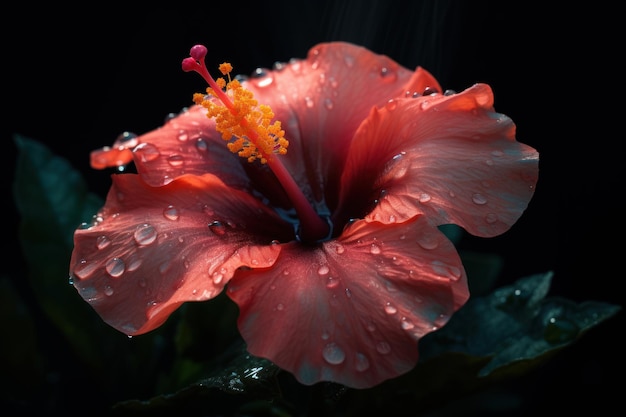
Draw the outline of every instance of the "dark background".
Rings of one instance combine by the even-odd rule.
[[[179,66],[193,44],[204,43],[209,49],[207,62],[232,62],[236,73],[249,74],[257,67],[271,67],[274,62],[305,57],[309,48],[322,41],[341,40],[357,43],[390,57],[411,70],[420,64],[436,76],[444,88],[460,91],[479,81],[490,84],[495,92],[495,109],[516,121],[518,140],[540,150],[540,176],[535,196],[519,222],[505,235],[491,239],[468,238],[461,243],[470,249],[503,256],[502,285],[533,273],[555,271],[551,293],[577,301],[596,300],[623,305],[624,257],[624,104],[620,102],[623,46],[618,11],[584,6],[548,10],[528,2],[396,1],[266,1],[253,3],[195,2],[186,7],[173,4],[137,9],[100,4],[67,8],[58,4],[41,6],[19,4],[2,15],[3,96],[2,141],[9,154],[2,166],[2,192],[10,201],[16,149],[11,136],[16,133],[45,143],[53,152],[68,159],[85,177],[91,190],[104,196],[110,184],[108,173],[92,170],[87,163],[90,150],[112,143],[123,130],[141,134],[162,125],[166,115],[191,104],[192,93],[205,89],[199,75],[184,73]],[[622,340],[624,312],[598,327],[528,377],[515,383],[524,396],[519,416],[543,411],[566,412],[593,410],[599,415],[621,405],[624,366]],[[21,277],[28,266],[19,261],[21,251],[15,240],[18,216],[14,206],[5,201],[3,233],[10,238],[3,248],[3,264],[10,276]],[[16,284],[26,300],[30,300],[28,284],[19,280]],[[37,318],[43,335],[52,333],[44,316]]]

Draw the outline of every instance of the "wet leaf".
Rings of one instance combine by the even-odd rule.
[[[455,352],[487,360],[478,372],[478,377],[485,377],[498,370],[522,364],[529,365],[534,361],[538,361],[577,340],[588,330],[613,316],[620,310],[619,306],[601,302],[587,301],[577,304],[569,300],[558,297],[546,297],[551,283],[552,272],[534,275],[521,279],[512,285],[500,288],[488,296],[471,299],[442,329],[426,337],[421,344],[421,360],[425,361],[444,352]]]
[[[218,360],[213,371],[208,373],[207,377],[200,379],[171,394],[160,395],[146,400],[128,400],[115,405],[114,410],[122,415],[139,411],[149,411],[154,413],[173,412],[183,415],[192,415],[189,413],[201,413],[208,416],[225,414],[230,416],[236,409],[252,407],[270,407],[270,402],[278,397],[280,391],[275,378],[280,370],[276,365],[264,359],[255,357],[246,352],[244,342],[240,341]]]

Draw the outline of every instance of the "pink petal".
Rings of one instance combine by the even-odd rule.
[[[147,332],[159,326],[182,302],[206,300],[216,296],[239,267],[264,268],[271,266],[280,252],[280,245],[272,244],[272,239],[290,239],[291,226],[284,223],[271,211],[247,194],[227,187],[212,174],[200,177],[184,176],[162,187],[154,188],[144,183],[137,174],[113,175],[113,184],[103,208],[88,228],[77,229],[74,238],[75,245],[70,264],[70,272],[76,288],[106,322],[123,333],[135,335]]]
[[[323,243],[318,249],[307,248],[295,243],[286,244],[274,266],[268,270],[241,271],[230,281],[227,293],[240,307],[239,328],[251,354],[267,358],[294,375],[301,382],[308,385],[321,381],[333,381],[353,388],[367,388],[410,371],[418,360],[417,340],[445,324],[452,313],[462,306],[469,296],[464,269],[453,245],[423,217],[418,216],[402,224],[385,225],[375,222],[358,221],[347,228],[340,239]]]
[[[170,119],[161,127],[133,138],[115,142],[112,147],[106,147],[92,152],[91,163],[93,168],[100,169],[128,164],[133,159],[139,173],[147,183],[153,186],[160,186],[168,183],[180,176],[188,174],[199,175],[210,173],[218,176],[230,187],[245,188],[249,182],[241,164],[241,159],[228,150],[224,141],[216,130],[214,121],[206,116],[206,109],[195,105]]]
[[[404,221],[418,214],[424,214],[436,224],[455,223],[474,235],[487,237],[501,234],[514,224],[526,208],[534,192],[538,174],[538,154],[536,150],[515,140],[515,126],[511,119],[493,111],[493,96],[489,85],[477,84],[461,93],[450,96],[439,95],[397,100],[378,110],[374,110],[359,130],[351,148],[342,182],[342,212],[350,212],[356,201],[363,207],[369,204],[364,200],[377,201],[376,207],[367,215],[367,219],[385,222]]]
[[[276,120],[280,120],[290,143],[287,155],[281,159],[297,181],[313,201],[334,200],[326,202],[332,206],[336,200],[337,183],[334,179],[339,178],[345,159],[348,147],[358,126],[374,106],[381,106],[390,99],[404,93],[407,83],[415,83],[416,75],[384,55],[378,55],[362,47],[343,42],[331,42],[317,45],[310,50],[306,60],[294,60],[275,71],[267,71],[265,76],[250,79],[246,86],[252,91],[259,102],[270,105],[274,111]]]

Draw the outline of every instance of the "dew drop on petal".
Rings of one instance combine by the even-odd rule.
[[[329,364],[336,365],[343,363],[345,359],[345,353],[336,343],[332,342],[332,343],[327,344],[324,348],[322,353],[323,357]]]
[[[212,275],[212,279],[214,284],[216,284],[216,285],[221,283],[223,279],[223,274],[218,272],[214,272]]]
[[[379,353],[383,354],[387,354],[391,352],[391,347],[388,342],[382,341],[381,341],[376,344],[376,349]]]
[[[140,162],[150,162],[155,160],[161,155],[157,148],[153,145],[149,143],[142,143],[136,147],[133,151],[139,158]]]
[[[127,271],[131,272],[135,270],[140,267],[142,263],[142,259],[137,253],[130,255],[129,259],[127,261]]]
[[[472,195],[472,200],[475,204],[482,205],[486,204],[487,202],[487,200],[485,196],[479,193],[476,193]]]
[[[386,313],[390,315],[396,314],[397,312],[397,310],[391,303],[387,302],[384,308]]]
[[[402,329],[406,330],[410,330],[414,328],[415,327],[413,323],[404,317],[403,317],[401,325]]]
[[[485,220],[488,224],[492,224],[498,221],[498,216],[494,213],[489,213],[485,215]]]
[[[386,106],[387,110],[392,111],[396,109],[397,107],[397,101],[393,99],[391,99],[386,103],[385,108]]]
[[[368,358],[363,354],[358,352],[357,352],[355,356],[355,368],[358,372],[362,372],[368,369],[369,369],[370,365]]]
[[[327,110],[332,110],[334,106],[332,99],[328,98],[327,97],[324,101],[324,105]]]
[[[119,149],[131,149],[139,144],[138,139],[138,135],[131,132],[126,131],[119,135],[114,142],[113,147]]]
[[[327,265],[323,265],[319,267],[317,272],[318,272],[319,275],[325,275],[329,273],[330,271],[329,267]]]
[[[336,253],[339,254],[343,254],[345,251],[345,247],[343,245],[339,244],[337,244],[335,248]]]
[[[336,288],[339,284],[339,280],[336,279],[330,276],[329,276],[327,281],[326,286],[328,289]]]
[[[420,203],[425,203],[430,201],[432,197],[427,193],[421,193],[418,198],[418,199]]]
[[[125,264],[123,260],[119,258],[115,257],[106,262],[105,268],[108,274],[113,277],[116,278],[122,275],[125,271]]]
[[[104,293],[106,296],[110,296],[113,295],[114,291],[112,287],[108,285],[107,284],[104,288]]]
[[[280,303],[276,305],[276,310],[280,311],[284,310],[285,307],[284,306],[282,303]]]
[[[371,244],[370,249],[370,253],[371,253],[376,255],[381,253],[381,247],[375,244]]]
[[[177,208],[171,205],[169,205],[166,209],[165,207],[163,214],[166,219],[174,221],[179,219],[179,212]]]
[[[428,233],[424,233],[426,234],[422,234],[417,240],[417,243],[423,248],[427,250],[432,250],[438,247],[439,246],[439,242],[437,236],[438,235]]]
[[[206,152],[208,149],[208,145],[205,139],[201,138],[198,138],[195,145],[199,152]]]
[[[102,235],[97,238],[96,243],[97,248],[101,250],[107,247],[111,244],[111,240],[106,236]]]
[[[134,239],[138,244],[143,246],[151,244],[155,241],[157,237],[157,233],[153,226],[149,224],[145,223],[139,226],[138,226],[134,234]]]
[[[307,108],[313,108],[314,106],[314,101],[311,97],[307,96],[306,98],[305,96],[305,103]]]
[[[177,137],[179,141],[183,141],[181,142],[187,141],[189,137],[188,133],[184,130],[180,130]]]
[[[96,268],[96,264],[94,263],[87,262],[87,261],[83,259],[79,263],[74,269],[73,274],[80,279],[84,279],[91,275],[94,272]]]
[[[208,226],[211,231],[215,234],[219,236],[223,236],[226,232],[226,228],[224,224],[219,221],[213,221]]]
[[[167,159],[168,163],[173,167],[178,167],[184,164],[184,159],[183,155],[175,154],[170,156]]]

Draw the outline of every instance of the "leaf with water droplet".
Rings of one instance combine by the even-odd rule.
[[[421,360],[425,361],[448,352],[453,352],[468,355],[468,360],[485,360],[484,366],[478,371],[478,376],[485,377],[496,371],[526,372],[531,369],[533,364],[538,364],[548,355],[573,343],[588,330],[615,315],[621,308],[616,305],[593,301],[588,301],[577,304],[567,299],[556,297],[546,298],[553,274],[549,272],[544,274],[537,274],[521,279],[512,285],[500,288],[488,296],[471,299],[464,307],[460,309],[442,329],[425,337],[421,344]],[[515,367],[523,362],[526,366]]]
[[[213,370],[207,371],[207,377],[202,378],[171,394],[160,395],[144,401],[132,400],[121,402],[115,405],[114,410],[124,412],[148,411],[158,413],[169,412],[174,414],[189,415],[194,415],[198,412],[206,413],[207,404],[211,404],[210,412],[214,415],[230,415],[235,410],[245,407],[250,407],[252,400],[273,401],[281,395],[275,376],[280,372],[279,368],[268,360],[252,356],[246,350],[242,340],[238,340],[220,357],[216,358]]]

